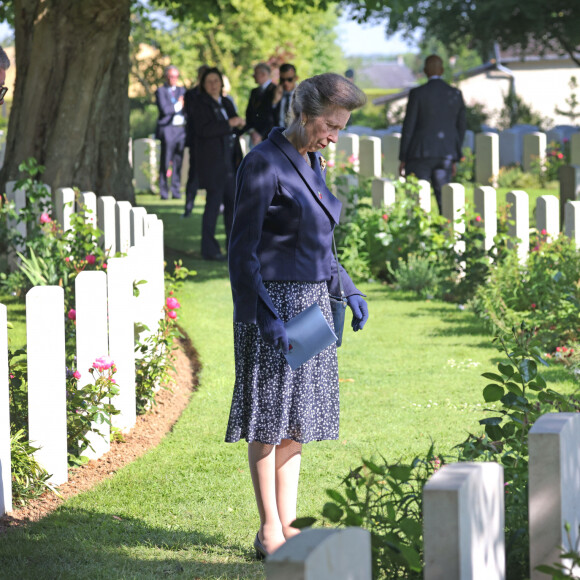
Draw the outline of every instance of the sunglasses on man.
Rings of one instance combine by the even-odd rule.
[[[280,78],[280,82],[283,83],[290,83],[294,81],[295,77],[293,76],[294,77]]]
[[[4,86],[0,87],[0,100],[1,102],[8,91],[8,87]]]

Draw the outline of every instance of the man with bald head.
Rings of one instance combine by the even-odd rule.
[[[442,209],[441,200],[441,190],[443,185],[449,183],[455,174],[456,163],[462,157],[462,145],[466,128],[465,107],[461,91],[449,85],[441,78],[444,70],[441,58],[436,55],[431,55],[425,59],[424,71],[429,81],[410,91],[402,133],[399,158],[400,162],[399,172],[402,176],[414,174],[417,178],[426,180],[432,183],[440,214]]]
[[[5,51],[0,46],[0,106],[4,101],[4,97],[9,88],[5,86],[6,75],[6,71],[10,66],[10,61]]]

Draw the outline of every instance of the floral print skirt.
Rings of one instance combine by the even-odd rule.
[[[337,439],[339,431],[339,388],[336,344],[332,345],[293,371],[280,352],[263,342],[256,324],[235,322],[234,327],[234,342],[236,377],[230,414],[225,442],[236,442],[243,438],[249,442],[258,441],[267,444],[279,445],[282,439],[290,439],[300,443],[305,443],[315,440]],[[266,282],[265,286],[281,318],[286,321],[316,302],[332,328],[332,317],[326,282]]]

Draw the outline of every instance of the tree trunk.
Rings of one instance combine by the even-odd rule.
[[[128,90],[129,68],[130,0],[14,0],[16,57],[17,76],[7,136],[5,163],[0,176],[0,186],[4,186],[5,182],[20,177],[17,165],[31,156],[47,168],[42,179],[54,189],[60,187],[77,187],[84,191],[94,191],[98,196],[111,195],[120,200],[135,201],[129,159],[129,107]]]

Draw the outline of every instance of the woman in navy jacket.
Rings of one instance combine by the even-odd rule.
[[[224,205],[224,222],[226,233],[226,249],[232,224],[235,184],[235,173],[242,157],[237,130],[245,125],[245,120],[239,117],[231,100],[222,96],[223,77],[217,68],[208,68],[203,74],[200,80],[200,93],[192,107],[194,134],[194,154],[199,180],[199,187],[206,189],[206,201],[202,223],[202,235],[201,250],[203,258],[209,260],[225,260],[226,256],[221,253],[220,247],[215,237],[215,231],[221,203]]]
[[[346,272],[334,259],[332,237],[342,206],[325,185],[325,162],[319,151],[338,138],[338,132],[346,126],[351,111],[365,103],[366,97],[353,83],[338,75],[328,73],[305,80],[296,88],[291,105],[293,120],[288,129],[274,128],[265,141],[250,151],[238,170],[233,227],[229,247],[229,266],[234,305],[234,337],[236,378],[226,440],[232,442],[245,438],[248,442],[248,457],[261,523],[254,545],[259,557],[271,553],[298,531],[290,526],[296,515],[296,503],[302,444],[312,440],[338,439],[339,397],[336,345],[332,345],[292,372],[283,355],[289,348],[284,323],[317,301],[330,326],[333,322],[328,294],[339,296],[339,273],[353,314],[353,330],[362,329],[369,315],[366,303]]]

